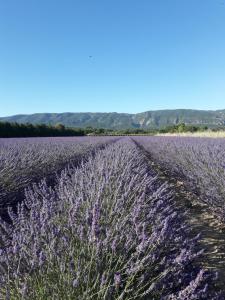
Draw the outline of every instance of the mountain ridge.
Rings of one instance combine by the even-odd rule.
[[[111,112],[107,113],[91,112],[81,112],[47,113],[21,114],[5,117],[0,117],[0,121],[5,122],[29,123],[36,124],[40,123],[45,124],[55,125],[59,123],[71,127],[88,127],[114,129],[122,129],[135,128],[148,129],[161,128],[166,126],[175,125],[180,123],[184,123],[188,125],[193,125],[213,127],[225,126],[225,110],[205,110],[183,109],[167,109],[165,110],[153,110],[135,114]]]

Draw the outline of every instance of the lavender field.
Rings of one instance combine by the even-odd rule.
[[[18,202],[19,197],[22,200],[24,196],[24,188],[30,184],[36,182],[45,177],[50,184],[54,183],[57,174],[70,163],[77,164],[83,159],[95,151],[113,140],[112,138],[103,138],[99,137],[94,139],[86,137],[78,137],[72,138],[68,137],[64,138],[60,137],[56,138],[23,138],[17,139],[13,138],[9,139],[0,139],[0,206],[2,212],[9,204],[13,205]]]
[[[225,249],[224,233],[225,213],[225,143],[224,139],[160,137],[81,137],[79,138],[52,138],[0,139],[0,299],[95,299],[116,300],[146,299],[159,300],[224,299]]]

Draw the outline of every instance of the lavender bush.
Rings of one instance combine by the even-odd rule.
[[[51,175],[65,167],[65,165],[71,162],[75,163],[85,156],[89,155],[93,149],[98,148],[114,140],[113,138],[101,137],[61,137],[57,138],[28,138],[18,139],[14,138],[8,139],[0,139],[0,206],[6,206],[6,202],[16,202],[23,192],[24,188],[34,181],[37,181],[47,176],[49,180]]]
[[[225,140],[220,138],[216,139],[204,138],[172,137],[154,137],[144,138],[138,137],[134,139],[143,146],[150,154],[153,159],[173,176],[173,175],[185,181],[188,188],[197,193],[201,201],[207,204],[209,209],[223,222],[225,222]]]
[[[197,238],[189,239],[189,229],[185,221],[185,214],[174,206],[173,192],[166,183],[162,184],[149,166],[144,155],[131,140],[124,139],[96,152],[95,156],[82,163],[80,167],[70,166],[61,173],[54,188],[49,187],[45,180],[26,189],[25,201],[18,205],[17,215],[9,208],[12,225],[1,221],[0,247],[0,299],[7,299],[128,299],[162,299],[166,300],[215,299],[208,289],[209,274],[196,265],[196,260],[202,252],[197,249]]]

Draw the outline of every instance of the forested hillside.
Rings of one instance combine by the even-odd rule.
[[[149,111],[137,114],[115,113],[116,112],[108,113],[41,113],[29,115],[18,115],[0,118],[0,121],[5,121],[21,123],[43,124],[54,125],[60,123],[66,126],[73,127],[82,127],[82,128],[90,126],[96,128],[120,129],[135,128],[145,129],[158,128],[162,128],[166,126],[175,125],[182,123],[189,125],[198,125],[212,127],[216,127],[225,125],[225,110],[215,111],[191,110],[179,109],[177,110],[167,110]]]

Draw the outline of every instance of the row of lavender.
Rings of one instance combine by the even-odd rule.
[[[54,173],[65,167],[65,165],[71,162],[75,163],[77,161],[86,154],[87,156],[92,151],[113,140],[112,138],[102,137],[93,138],[89,137],[67,137],[65,138],[35,138],[13,139],[0,139],[0,206],[5,206],[7,200],[8,203],[17,202],[18,198],[23,197],[23,192],[24,188],[34,181],[36,182],[46,176],[50,177]]]
[[[172,175],[185,181],[186,185],[194,192],[198,195],[200,200],[208,205],[208,208],[223,222],[225,222],[225,139],[195,138],[187,137],[183,138],[177,137],[150,137],[146,138],[137,137],[135,140],[147,150],[150,154],[152,159],[160,165]]]
[[[10,209],[11,225],[1,222],[0,243],[0,299],[106,299],[157,299],[178,300],[201,299],[218,299],[219,296],[212,295],[208,286],[209,274],[196,265],[196,261],[201,254],[197,248],[197,239],[188,239],[189,229],[185,221],[185,214],[174,206],[173,193],[166,183],[162,184],[149,166],[144,155],[131,140],[123,139],[98,152],[78,167],[70,166],[62,172],[53,190],[44,181],[27,189],[25,202],[19,205],[17,216]]]

